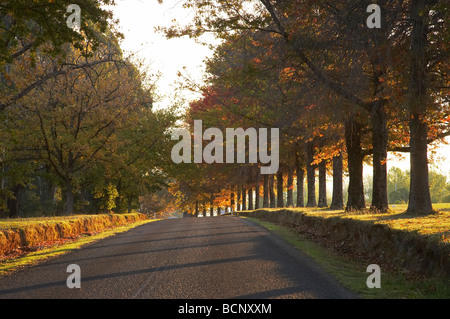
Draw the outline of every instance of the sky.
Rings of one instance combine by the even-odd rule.
[[[176,73],[180,72],[187,75],[197,83],[201,85],[203,76],[205,58],[209,57],[213,54],[208,48],[186,37],[167,40],[163,34],[155,31],[155,27],[162,26],[171,26],[174,18],[181,25],[193,18],[193,13],[182,7],[183,0],[164,0],[162,5],[155,0],[116,0],[116,5],[111,7],[115,18],[119,20],[119,30],[124,34],[125,38],[121,46],[125,54],[136,53],[149,67],[152,72],[161,72],[161,77],[157,83],[158,93],[164,97],[154,103],[154,108],[163,108],[171,105],[175,97],[176,82],[180,80]],[[433,158],[430,169],[441,171],[450,179],[450,145],[440,145],[435,155],[430,154]],[[388,155],[388,169],[393,166],[399,167],[403,169],[409,169],[409,155],[404,153],[403,160],[399,160],[391,154]],[[193,93],[185,91],[182,95],[187,99],[192,99],[196,97]],[[208,41],[215,41],[211,36]],[[364,172],[371,174],[370,169]],[[450,144],[450,136],[446,140]]]
[[[195,82],[201,83],[204,69],[204,59],[212,54],[211,50],[187,37],[171,39],[166,39],[163,33],[154,31],[157,26],[171,26],[174,18],[183,26],[183,21],[189,21],[194,15],[182,7],[183,0],[164,0],[162,5],[155,0],[116,0],[116,5],[109,7],[113,12],[115,18],[120,20],[119,31],[123,33],[125,38],[121,46],[125,54],[133,52],[145,61],[152,72],[160,71],[161,77],[157,84],[159,93],[165,97],[158,101],[153,105],[158,108],[167,107],[173,100],[176,86],[175,82],[179,80],[177,73],[181,72],[195,80]],[[185,91],[184,97],[193,98],[192,93]]]

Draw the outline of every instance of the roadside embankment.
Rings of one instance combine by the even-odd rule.
[[[26,220],[9,220],[0,222],[0,255],[5,254],[21,247],[25,247],[35,245],[41,242],[50,241],[71,237],[87,233],[97,233],[112,228],[146,219],[148,218],[145,214],[135,213],[129,214],[112,214],[90,215],[76,215],[68,217],[42,218]]]
[[[306,212],[296,211],[285,209],[279,209],[274,211],[262,210],[235,212],[239,215],[251,217],[294,228],[301,233],[310,234],[335,243],[367,256],[372,256],[374,260],[387,263],[396,267],[426,276],[439,275],[450,276],[450,244],[441,243],[419,234],[415,231],[410,231],[394,229],[385,224],[365,220],[337,217],[323,217],[318,214],[311,215]]]

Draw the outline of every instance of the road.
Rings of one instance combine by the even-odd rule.
[[[356,297],[323,272],[313,261],[281,239],[263,228],[247,220],[231,216],[191,218],[164,220],[143,225],[126,232],[87,245],[82,248],[39,264],[0,278],[0,298],[96,298],[130,299],[135,298],[181,299],[282,298],[352,298]],[[81,274],[81,288],[68,288],[66,282],[71,273],[66,272],[69,264],[76,264],[80,266]]]

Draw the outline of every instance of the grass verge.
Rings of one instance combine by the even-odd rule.
[[[153,219],[147,219],[145,220],[141,220],[133,223],[127,224],[110,229],[91,236],[87,235],[83,235],[79,239],[33,252],[14,258],[0,262],[0,276],[8,274],[24,267],[34,265],[49,258],[58,256],[80,248],[85,245],[129,230],[136,227],[150,222],[157,221]]]
[[[450,286],[447,278],[420,278],[407,276],[400,271],[393,270],[389,271],[381,269],[381,288],[368,288],[366,284],[367,277],[371,274],[366,272],[368,263],[359,258],[345,256],[325,248],[318,244],[307,239],[296,231],[292,229],[269,222],[253,218],[241,216],[262,226],[279,236],[315,260],[327,272],[333,276],[344,286],[358,294],[363,298],[382,299],[446,299],[450,298]]]
[[[426,237],[431,241],[445,245],[450,243],[450,203],[438,203],[433,205],[435,212],[423,215],[413,215],[406,213],[407,205],[405,204],[390,205],[388,212],[382,213],[367,210],[352,212],[347,212],[343,210],[331,210],[327,208],[288,208],[289,211],[298,212],[310,216],[316,216],[324,218],[338,217],[370,222],[374,224],[383,224],[388,226],[392,229],[400,230],[415,233],[420,236]],[[284,210],[287,208],[263,208],[267,211],[273,211]]]

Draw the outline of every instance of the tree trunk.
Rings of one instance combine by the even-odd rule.
[[[70,182],[67,182],[66,195],[66,200],[65,213],[63,213],[67,216],[73,215],[74,211],[74,199],[73,188]]]
[[[388,204],[387,189],[387,145],[388,141],[387,120],[385,112],[380,102],[377,101],[373,103],[371,117],[372,121],[373,139],[372,137],[373,149],[373,188],[371,209],[374,209],[381,212],[386,212],[389,208]]]
[[[410,185],[409,200],[407,212],[415,214],[426,214],[433,211],[429,188],[427,145],[427,126],[426,119],[427,89],[426,85],[427,53],[427,27],[425,20],[428,15],[429,10],[426,6],[426,0],[412,0],[410,10],[410,18],[412,22],[411,39],[411,47],[410,78],[408,95],[411,116],[409,121],[410,135]]]
[[[344,208],[343,200],[343,179],[342,181],[343,173],[343,165],[342,152],[337,156],[333,156],[333,183],[332,202],[329,209],[334,209],[339,210]]]
[[[248,190],[248,210],[253,210],[253,191],[251,186]]]
[[[247,210],[247,205],[246,194],[246,190],[244,185],[242,185],[242,209],[243,211]]]
[[[266,174],[264,174],[263,177],[263,208],[269,208],[269,176]]]
[[[260,174],[258,173],[257,181],[255,189],[255,209],[259,209],[260,207]]]
[[[269,190],[270,204],[270,208],[275,208],[276,206],[276,202],[274,188],[274,175],[270,175],[269,178]]]
[[[19,209],[19,205],[21,194],[22,194],[23,186],[19,184],[16,184],[12,189],[13,194],[13,198],[8,198],[6,202],[8,211],[9,212],[8,214],[9,218],[14,218],[18,217]]]
[[[410,165],[411,169],[410,174],[410,186],[409,201],[407,211],[414,214],[426,214],[433,211],[429,187],[428,165],[427,148],[427,125],[416,113],[410,121]]]
[[[284,207],[283,181],[283,174],[280,169],[279,171],[278,169],[277,176],[277,207],[281,208]]]
[[[235,194],[233,190],[233,187],[231,187],[230,200],[230,208],[233,213],[235,210]]]
[[[326,184],[326,164],[324,160],[323,160],[319,163],[318,167],[319,173],[319,190],[318,207],[327,207],[327,203]]]
[[[297,177],[297,198],[296,207],[304,207],[304,170],[300,163],[299,164],[298,162],[296,171]]]
[[[316,166],[312,165],[314,153],[314,146],[312,142],[308,142],[306,147],[307,159],[307,193],[308,191],[307,198],[307,207],[315,207],[317,206],[316,202],[315,189],[315,167]]]
[[[239,211],[241,211],[241,189],[238,185],[237,190],[237,206],[236,210]]]
[[[348,119],[345,124],[345,135],[348,160],[349,181],[347,206],[346,207],[346,211],[365,209],[365,204],[363,182],[363,160],[364,156],[362,152],[361,143],[362,126],[353,119]]]
[[[133,197],[130,195],[129,195],[128,200],[128,207],[127,211],[129,215],[132,211],[132,209]]]
[[[211,192],[210,197],[210,217],[213,217],[214,210],[213,205],[214,196]]]
[[[198,200],[196,200],[195,205],[195,216],[198,217],[199,215],[199,207]]]
[[[286,206],[288,207],[292,207],[294,206],[293,199],[293,168],[291,167],[288,168],[287,185],[287,201]]]

